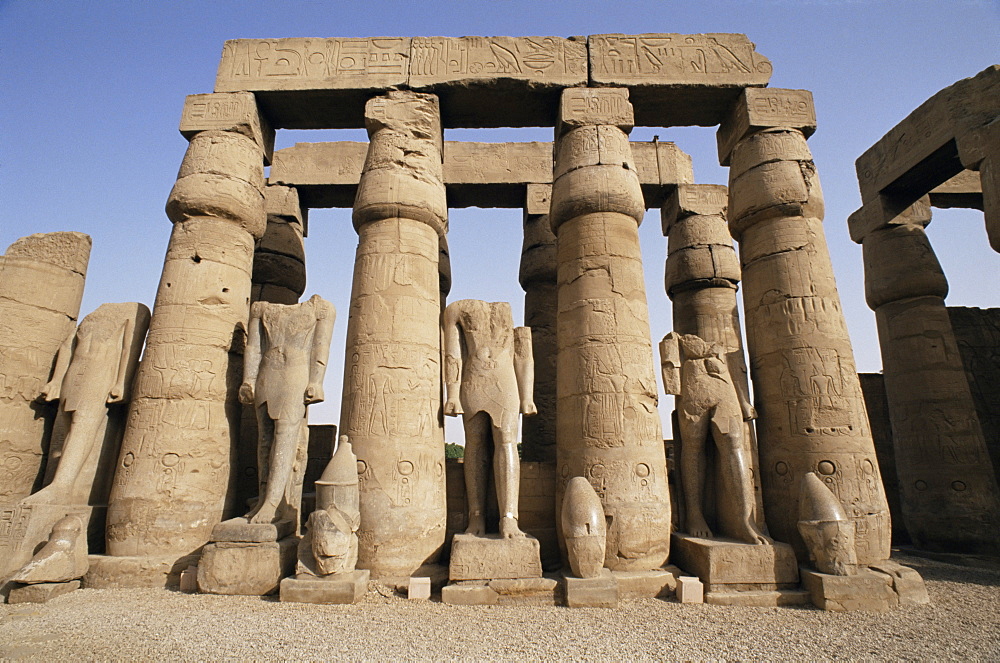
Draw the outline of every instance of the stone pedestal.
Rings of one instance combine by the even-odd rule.
[[[563,588],[556,579],[549,577],[501,579],[486,581],[464,581],[444,586],[441,591],[442,602],[452,605],[561,605],[563,601]]]
[[[88,555],[89,569],[83,580],[83,586],[92,589],[149,588],[179,587],[181,573],[199,561],[200,553],[179,557],[173,554],[161,556],[122,556]]]
[[[505,538],[500,535],[491,535],[479,536],[468,534],[456,534],[453,541],[449,571],[450,581],[538,578],[542,576],[540,557],[540,548],[538,540],[529,535],[523,537]]]
[[[571,607],[594,607],[617,608],[619,603],[619,589],[617,581],[610,570],[602,569],[599,576],[592,578],[580,578],[569,576],[564,576],[566,596],[566,606]]]
[[[664,598],[674,595],[677,587],[677,578],[683,574],[680,568],[671,564],[663,568],[646,571],[616,571],[612,573],[618,587],[619,598],[624,599],[653,598]]]
[[[282,579],[294,572],[299,538],[292,536],[277,541],[257,542],[217,542],[206,545],[198,565],[198,587],[200,592],[216,594],[262,596],[277,592]]]
[[[802,583],[815,606],[824,610],[841,612],[858,611],[887,612],[898,606],[899,602],[897,594],[893,591],[891,577],[885,574],[863,569],[856,575],[849,576],[831,575],[804,568],[801,569]]]
[[[745,89],[719,130],[720,162],[730,165],[728,225],[740,248],[748,350],[758,413],[758,440],[765,516],[771,535],[794,546],[800,562],[809,556],[797,530],[799,485],[806,472],[817,472],[828,484],[855,524],[858,560],[865,564],[889,557],[890,534],[889,515],[850,341],[837,290],[822,225],[824,206],[815,166],[805,140],[816,126],[811,96],[806,90]]]
[[[371,139],[355,202],[353,218],[359,237],[349,313],[340,432],[348,436],[358,457],[361,521],[358,567],[370,569],[373,577],[410,576],[420,565],[438,560],[445,536],[446,518],[443,427],[439,416],[441,409],[440,323],[441,289],[439,269],[439,237],[447,230],[447,209],[441,163],[442,133],[436,96],[395,90],[370,100],[365,107],[365,122]]]
[[[280,601],[320,604],[353,604],[363,599],[367,591],[370,573],[366,568],[345,573],[322,577],[302,574],[282,579],[280,586]]]
[[[7,604],[26,603],[43,603],[62,595],[66,594],[80,588],[81,580],[73,580],[68,582],[48,583],[41,583],[15,586],[11,589],[7,599]]]
[[[553,187],[550,220],[558,240],[557,385],[557,513],[561,513],[563,494],[570,479],[579,475],[591,482],[600,498],[609,523],[604,567],[614,570],[648,570],[663,566],[669,551],[670,511],[665,453],[662,438],[638,232],[645,208],[627,134],[633,123],[627,88],[569,88],[562,92],[556,137]]]
[[[182,558],[199,550],[210,538],[211,530],[231,507],[231,460],[238,443],[241,407],[237,399],[249,306],[255,240],[263,235],[266,225],[263,195],[265,158],[269,134],[251,93],[235,93],[222,96],[200,95],[188,98],[181,127],[190,142],[165,210],[174,224],[155,301],[145,352],[137,376],[108,511],[107,552],[114,557]],[[203,112],[215,99],[221,99],[216,112]]]

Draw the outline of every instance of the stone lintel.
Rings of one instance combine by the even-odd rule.
[[[563,90],[560,98],[557,121],[555,128],[557,136],[561,136],[572,129],[585,126],[608,125],[617,127],[628,134],[634,126],[633,108],[629,102],[629,92],[627,88],[616,87],[614,88],[570,88]]]
[[[982,184],[979,172],[971,170],[964,170],[958,174],[929,192],[930,205],[939,209],[954,208],[965,208],[983,210],[983,197]]]
[[[265,164],[271,163],[274,148],[275,132],[259,109],[254,95],[249,92],[228,92],[190,95],[186,97],[179,127],[180,133],[189,140],[201,131],[218,130],[240,133],[254,140],[263,149]]]
[[[740,140],[757,131],[770,128],[783,127],[801,130],[807,138],[813,134],[816,128],[816,117],[812,94],[809,90],[768,88],[747,88],[737,97],[728,114],[722,121],[717,133],[717,139],[720,164],[728,167],[733,149]]]
[[[529,185],[550,185],[552,174],[552,144],[543,142],[511,143],[489,143],[446,141],[444,145],[444,175],[449,207],[456,208],[475,206],[520,209],[529,201]],[[276,151],[270,173],[269,184],[280,184],[296,188],[303,208],[349,208],[353,206],[357,187],[369,144],[361,142],[327,142],[323,143],[302,143]],[[693,183],[691,158],[672,142],[631,142],[632,150],[647,208],[658,208],[677,183]]]
[[[725,217],[728,205],[728,187],[724,185],[702,184],[679,184],[676,188],[668,195],[661,209],[661,217],[663,235],[668,237],[671,226],[678,220],[695,215]]]
[[[899,225],[918,225],[925,228],[931,221],[930,199],[927,195],[911,205],[901,207],[894,201],[884,196],[880,197],[864,205],[849,216],[848,221],[849,233],[852,241],[860,244],[873,231],[888,227]]]

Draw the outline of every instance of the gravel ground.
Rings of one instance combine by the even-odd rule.
[[[350,607],[279,603],[273,598],[191,595],[165,590],[80,590],[43,604],[0,605],[0,656],[5,660],[194,660],[243,659],[372,660],[431,659],[506,660],[769,659],[928,660],[933,659],[1000,660],[1000,565],[981,563],[965,566],[900,555],[897,560],[915,568],[924,576],[933,603],[929,606],[903,608],[887,614],[822,612],[813,608],[741,608],[681,604],[653,599],[626,601],[617,610],[550,607],[489,607],[449,606],[436,602],[412,602],[371,590],[363,602]]]

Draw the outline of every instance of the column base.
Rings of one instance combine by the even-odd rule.
[[[675,595],[677,584],[677,578],[685,573],[676,566],[668,564],[665,568],[648,571],[613,571],[612,575],[617,584],[619,599],[660,598],[667,598]]]
[[[16,585],[11,588],[7,600],[8,604],[25,603],[43,603],[52,599],[80,588],[81,583],[78,579],[66,582],[29,584],[30,585]]]
[[[83,580],[83,587],[97,589],[128,588],[158,588],[179,586],[181,572],[189,567],[198,563],[200,552],[179,557],[175,554],[167,556],[118,556],[88,555],[89,569]]]
[[[564,576],[566,599],[566,605],[571,608],[578,607],[593,607],[614,608],[618,607],[620,597],[618,581],[609,569],[601,569],[601,574],[594,578],[578,578],[570,576]]]
[[[367,592],[371,573],[367,570],[355,570],[350,572],[324,577],[320,577],[303,574],[281,580],[280,587],[280,602],[298,602],[316,604],[354,604],[361,600]]]
[[[447,585],[441,589],[442,603],[453,605],[561,605],[563,598],[563,592],[559,582],[555,578],[538,577],[529,578],[462,581]]]

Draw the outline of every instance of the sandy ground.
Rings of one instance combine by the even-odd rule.
[[[617,609],[571,609],[559,607],[486,607],[448,606],[437,601],[415,602],[371,590],[363,602],[349,607],[281,603],[272,598],[191,595],[168,590],[80,590],[44,604],[0,605],[0,656],[5,660],[288,660],[445,660],[637,660],[644,659],[783,660],[1000,660],[1000,565],[973,561],[967,566],[901,555],[895,559],[918,570],[926,580],[932,605],[899,609],[891,613],[828,613],[812,608],[741,608],[693,605],[653,599],[626,601]]]

